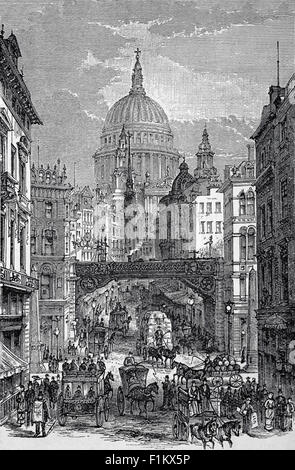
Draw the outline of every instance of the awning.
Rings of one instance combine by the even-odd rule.
[[[0,342],[0,379],[6,378],[18,373],[22,372],[28,368],[28,364],[22,359],[17,356],[8,348],[4,344]]]
[[[264,328],[269,329],[271,329],[279,331],[286,330],[287,328],[287,322],[283,317],[278,314],[275,314],[266,319],[264,326]]]

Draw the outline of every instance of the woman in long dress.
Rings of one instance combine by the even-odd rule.
[[[269,393],[268,398],[265,403],[264,405],[265,411],[265,428],[267,431],[271,431],[274,429],[275,409],[275,402],[273,393]]]
[[[21,426],[24,424],[25,420],[25,413],[26,407],[25,394],[24,387],[22,384],[20,387],[20,390],[16,398],[17,406],[17,423]]]

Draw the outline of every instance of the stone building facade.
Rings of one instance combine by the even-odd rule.
[[[227,318],[226,341],[228,351],[239,360],[248,364],[249,369],[257,370],[257,326],[254,311],[257,299],[256,280],[256,208],[255,177],[256,163],[254,157],[254,149],[248,145],[248,159],[235,166],[226,165],[224,175],[224,182],[219,191],[223,193],[224,199],[224,283],[225,301],[233,302],[233,314]],[[251,304],[254,297],[254,305]],[[253,285],[253,276],[255,281]]]
[[[66,254],[67,231],[70,220],[70,214],[66,214],[66,208],[69,204],[72,187],[67,181],[66,168],[61,166],[60,160],[57,160],[57,164],[52,167],[41,165],[37,167],[33,164],[31,172],[32,212],[31,235],[31,261],[35,268],[39,279],[39,306],[41,341],[43,348],[48,348],[50,353],[56,355],[66,342],[69,332],[71,319],[67,313],[68,306],[66,301],[70,287],[68,280],[70,272],[70,254]]]
[[[283,388],[283,393],[294,397],[294,391],[293,382],[295,374],[294,359],[295,319],[295,266],[294,171],[295,107],[294,103],[295,83],[295,75],[293,75],[285,87],[278,86],[271,86],[269,90],[269,104],[263,108],[260,124],[252,136],[256,143],[257,177],[256,186],[258,219],[257,232],[258,296],[258,308],[257,313],[258,331],[259,379],[274,391],[279,388]]]
[[[19,68],[20,49],[15,35],[11,33],[9,37],[5,39],[3,25],[0,34],[0,161],[1,191],[0,252],[0,347],[1,351],[0,372],[0,423],[7,418],[6,409],[14,410],[16,387],[28,379],[29,365],[31,358],[31,352],[36,350],[39,346],[37,337],[31,337],[30,332],[32,317],[37,315],[34,297],[39,284],[31,270],[30,247],[31,197],[30,184],[31,138],[31,125],[42,123],[32,103],[30,93],[25,84],[23,76]]]

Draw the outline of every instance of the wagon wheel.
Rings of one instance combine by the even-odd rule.
[[[107,360],[109,355],[109,350],[108,345],[105,345],[104,348],[104,354],[105,360]]]
[[[242,376],[239,374],[232,374],[229,379],[229,381],[230,385],[234,388],[240,388],[243,382]]]
[[[109,418],[109,414],[110,408],[109,401],[108,397],[105,397],[104,404],[104,413],[105,421],[107,422]]]
[[[64,395],[60,394],[57,401],[57,416],[58,422],[60,426],[65,426],[67,420],[67,416],[64,414],[63,413],[63,409],[64,401],[63,396]]]
[[[172,428],[172,432],[173,438],[177,440],[179,437],[179,426],[178,417],[177,413],[175,413],[173,419]]]
[[[100,396],[96,402],[95,412],[96,418],[96,425],[97,427],[101,427],[103,424],[103,415],[104,409],[102,396],[101,398]]]
[[[120,416],[121,416],[124,414],[125,406],[125,400],[123,391],[121,385],[118,389],[117,394],[117,405]]]
[[[187,441],[189,437],[189,431],[188,424],[184,422],[181,422],[179,426],[180,430],[179,432],[179,436],[180,440],[182,440]]]
[[[217,377],[213,377],[212,382],[213,386],[216,387],[221,387],[223,384],[223,378],[220,376],[215,376]]]

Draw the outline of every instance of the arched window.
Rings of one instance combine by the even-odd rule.
[[[49,299],[53,298],[53,275],[52,270],[50,265],[45,265],[41,268],[40,277],[40,299]]]
[[[247,231],[245,227],[244,227],[240,229],[240,260],[246,260],[246,235]]]
[[[247,194],[247,215],[254,216],[255,214],[255,196],[253,191],[251,190],[249,190]]]
[[[250,227],[248,231],[248,260],[254,260],[255,250],[255,238],[256,232],[254,228],[252,227]]]
[[[245,215],[246,213],[246,199],[245,194],[246,193],[242,192],[239,197],[239,211],[240,215]]]

